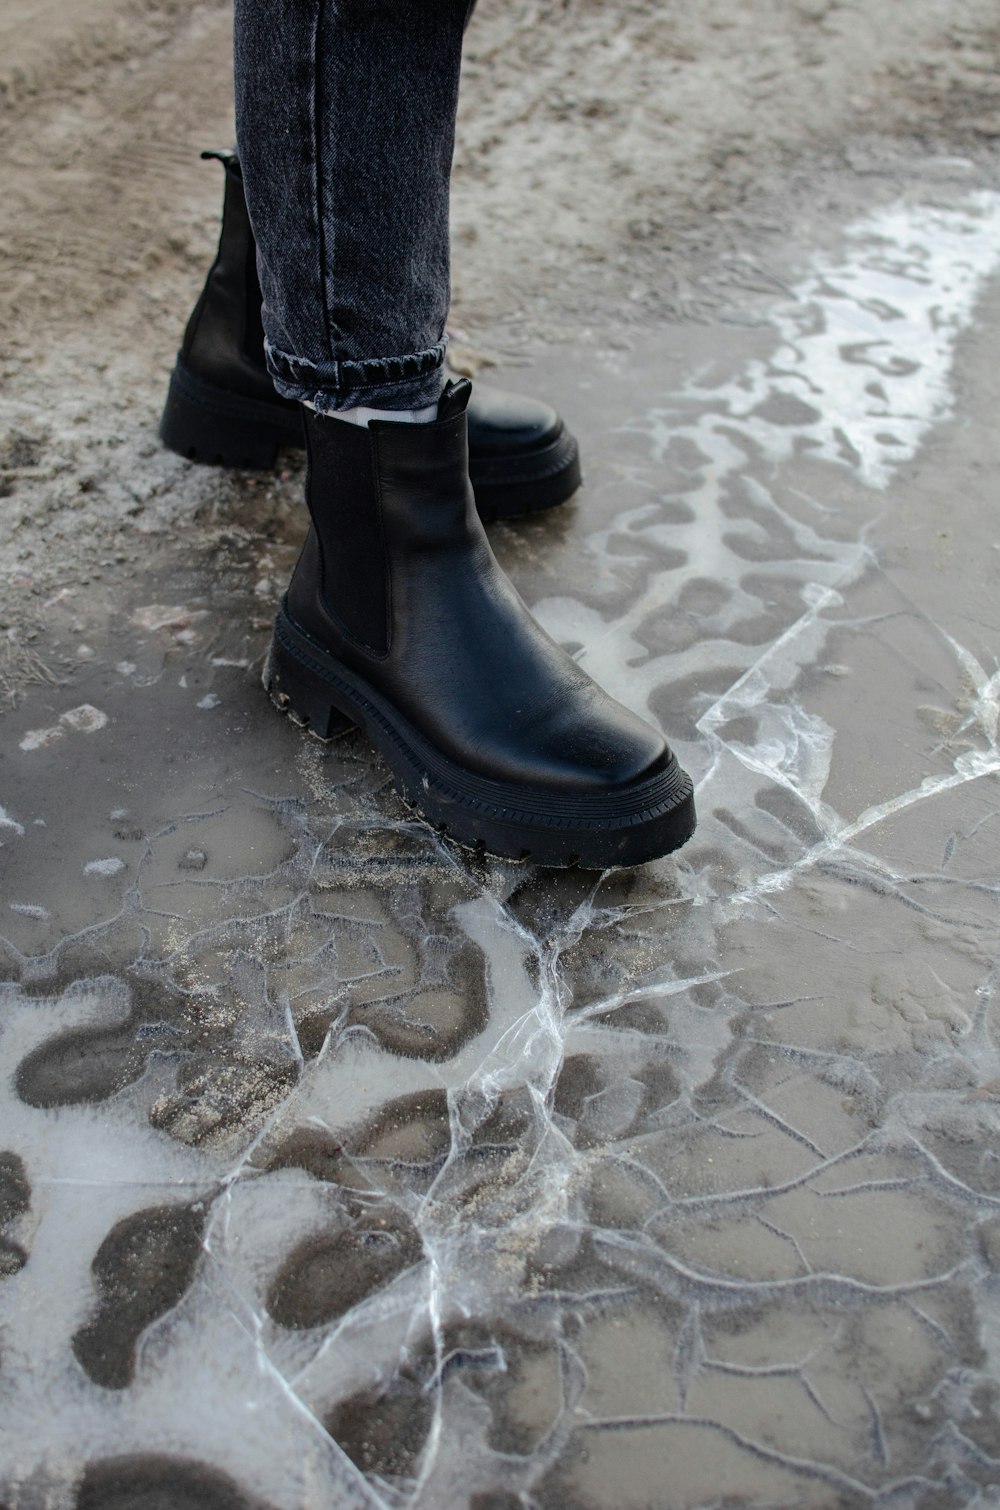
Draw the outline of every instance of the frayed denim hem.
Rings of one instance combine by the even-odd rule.
[[[268,368],[277,390],[283,397],[309,403],[321,414],[362,406],[395,409],[416,409],[437,402],[444,385],[444,365],[447,343],[446,338],[432,348],[405,356],[339,361],[317,364],[288,355],[265,343]]]

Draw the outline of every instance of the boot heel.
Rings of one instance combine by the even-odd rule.
[[[329,740],[344,734],[355,726],[354,720],[331,702],[329,689],[322,680],[290,654],[275,635],[272,641],[264,668],[262,681],[274,705],[300,727],[305,727],[320,740]]]
[[[190,460],[230,467],[264,470],[275,468],[279,446],[300,443],[297,432],[290,433],[288,422],[283,425],[268,422],[267,406],[215,388],[182,369],[178,363],[172,374],[160,425],[160,438],[167,447]]]

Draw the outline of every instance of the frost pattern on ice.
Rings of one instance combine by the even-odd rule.
[[[849,230],[843,256],[820,258],[774,319],[772,355],[689,383],[623,428],[640,501],[589,537],[594,579],[538,606],[547,627],[626,700],[664,720],[699,778],[700,834],[675,862],[602,877],[470,862],[404,816],[359,738],[321,752],[288,733],[289,795],[261,796],[243,771],[202,806],[162,820],[159,795],[133,791],[112,817],[129,852],[62,938],[41,904],[11,904],[26,932],[4,944],[0,1183],[0,1466],[11,1510],[167,1483],[198,1502],[288,1507],[605,1506],[688,1505],[986,1505],[1000,1475],[1000,1223],[997,867],[1000,671],[932,623],[881,574],[869,542],[872,521],[893,503],[893,470],[949,410],[953,348],[1000,246],[1000,199],[982,195],[953,210],[898,206]],[[151,603],[134,623],[187,645],[203,611]],[[0,812],[5,850],[31,843],[31,830]],[[864,758],[844,748],[843,729],[866,730]],[[243,657],[213,654],[212,667],[240,669]]]

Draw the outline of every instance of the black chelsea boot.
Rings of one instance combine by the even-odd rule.
[[[373,422],[367,429],[305,411],[309,464],[306,496],[313,523],[278,617],[263,680],[277,706],[324,740],[358,724],[390,765],[398,790],[437,830],[462,845],[543,865],[633,866],[670,852],[689,839],[695,824],[692,784],[659,734],[605,693],[540,629],[495,560],[476,512],[469,482],[466,411],[471,386],[465,379],[447,386],[434,423]]]
[[[201,156],[222,161],[226,177],[221,236],[217,256],[189,321],[171,379],[159,430],[167,447],[192,460],[252,468],[273,468],[278,448],[304,444],[299,403],[279,397],[266,370],[255,243],[247,210],[238,158],[231,152],[205,152]],[[478,384],[468,413],[470,472],[478,510],[485,522],[553,507],[571,497],[581,482],[578,444],[554,409],[546,404]]]

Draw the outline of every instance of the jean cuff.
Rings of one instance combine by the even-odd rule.
[[[444,365],[447,342],[446,338],[434,347],[404,356],[314,363],[285,353],[264,342],[268,368],[277,390],[283,397],[309,403],[322,415],[361,406],[392,409],[415,409],[435,403],[439,399],[444,383]]]

